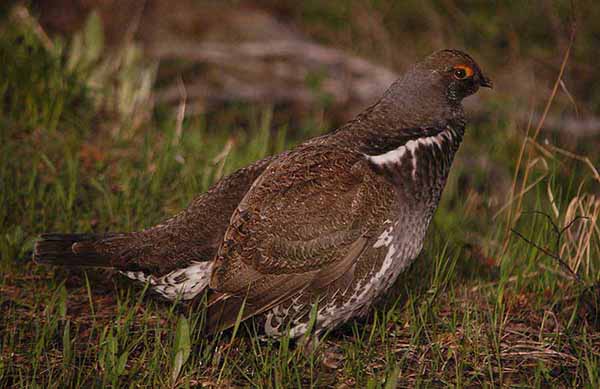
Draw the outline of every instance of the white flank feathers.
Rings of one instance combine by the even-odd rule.
[[[140,271],[136,272],[128,271],[120,273],[131,279],[150,284],[150,289],[168,299],[173,300],[179,299],[184,300],[192,299],[202,292],[208,285],[214,264],[214,262],[205,261],[203,262],[194,262],[188,267],[176,270],[160,277],[156,277],[152,275],[147,275]]]

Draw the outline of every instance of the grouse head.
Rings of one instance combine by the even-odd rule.
[[[434,85],[439,85],[444,92],[447,98],[450,102],[459,103],[464,98],[478,91],[479,87],[485,87],[492,88],[492,81],[484,75],[476,62],[467,54],[458,50],[447,49],[435,52],[421,62],[417,64],[413,70],[415,77],[424,77],[432,81]]]
[[[402,128],[444,125],[450,120],[464,121],[464,114],[461,102],[466,97],[478,91],[480,87],[492,87],[492,81],[484,75],[481,69],[474,59],[462,51],[450,49],[435,52],[416,64],[391,85],[382,98],[373,108],[370,115],[386,122],[388,127]]]

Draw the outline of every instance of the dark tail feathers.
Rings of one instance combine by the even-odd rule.
[[[42,234],[40,239],[35,245],[33,255],[34,262],[55,265],[74,266],[113,267],[111,256],[99,251],[97,243],[101,240],[114,237],[119,234]]]

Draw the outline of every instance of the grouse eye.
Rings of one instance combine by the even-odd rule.
[[[458,65],[453,68],[453,74],[455,78],[459,80],[463,80],[467,78],[472,76],[474,72],[473,72],[472,68],[466,65]]]
[[[466,71],[463,69],[455,69],[454,74],[454,76],[458,79],[462,79],[466,78]]]

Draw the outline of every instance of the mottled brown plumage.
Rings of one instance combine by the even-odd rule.
[[[305,334],[310,310],[317,303],[316,330],[330,328],[355,316],[366,313],[372,302],[385,291],[420,252],[425,234],[442,192],[452,161],[462,139],[465,123],[461,102],[463,98],[490,84],[472,58],[460,51],[444,50],[435,53],[416,65],[390,87],[381,100],[335,132],[310,140],[290,151],[260,161],[225,178],[191,204],[189,208],[164,223],[141,232],[103,236],[77,235],[45,235],[36,246],[34,258],[41,262],[112,267],[124,271],[129,277],[150,283],[152,288],[168,298],[192,298],[209,287],[208,331],[214,332],[233,326],[241,309],[243,319],[255,316],[267,335],[277,336],[288,331],[292,337]]]

